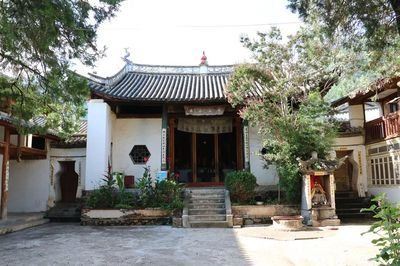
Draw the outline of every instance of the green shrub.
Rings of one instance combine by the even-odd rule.
[[[157,204],[164,209],[173,211],[179,209],[183,209],[182,189],[182,185],[175,181],[166,179],[165,180],[157,181],[155,191],[155,200]]]
[[[144,167],[145,171],[142,178],[138,180],[137,187],[139,190],[139,198],[141,206],[145,208],[148,207],[160,207],[164,209],[173,211],[179,209],[183,209],[182,190],[182,185],[178,183],[173,180],[168,179],[154,182],[154,185],[151,176],[150,167]]]
[[[379,247],[379,252],[374,259],[381,265],[400,265],[400,206],[396,206],[387,201],[385,194],[380,194],[371,201],[376,202],[370,208],[361,210],[375,213],[374,218],[379,219],[373,223],[368,232],[373,233],[380,237],[371,241],[373,244]]]
[[[280,178],[279,179],[280,186],[283,188],[286,201],[292,203],[296,203],[300,202],[301,196],[301,187],[302,177],[297,165],[293,163],[288,162],[277,166],[277,171]]]
[[[115,192],[116,192],[115,188],[107,186],[108,185],[102,185],[97,189],[93,190],[88,196],[86,200],[86,205],[91,208],[102,209],[100,208],[106,209],[115,207],[114,206],[116,201]]]
[[[125,191],[124,182],[123,184],[124,177],[122,173],[111,173],[111,165],[109,165],[107,172],[102,180],[105,183],[99,187],[91,192],[86,199],[86,205],[91,208],[99,209],[120,208],[128,209],[133,207],[134,199],[133,194],[129,192]],[[118,185],[118,189],[114,186]]]
[[[247,203],[254,198],[255,193],[254,190],[257,185],[256,182],[256,177],[251,173],[247,171],[235,171],[228,174],[225,180],[225,184],[230,193],[230,196],[233,202],[238,203]]]
[[[154,202],[155,194],[155,187],[153,186],[153,182],[151,177],[150,168],[149,166],[143,168],[145,169],[145,170],[143,175],[141,179],[138,180],[137,187],[139,190],[139,200],[142,207],[158,207],[155,205],[157,205],[155,201]]]

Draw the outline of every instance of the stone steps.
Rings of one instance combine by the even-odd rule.
[[[209,221],[205,222],[203,221],[199,222],[193,221],[194,222],[190,222],[190,227],[195,228],[225,228],[229,227],[229,225],[227,221]]]
[[[189,202],[191,204],[195,205],[200,204],[217,203],[221,204],[225,204],[225,200],[223,198],[219,199],[213,198],[191,198]]]
[[[190,210],[195,209],[218,209],[225,208],[225,203],[192,203],[188,206]]]
[[[226,219],[226,215],[223,215],[211,214],[209,215],[189,215],[189,219],[190,223],[192,221],[225,221]]]
[[[67,203],[57,202],[54,207],[47,211],[46,216],[46,218],[50,219],[51,222],[78,222],[80,221],[81,213],[81,203],[77,202],[78,203]]]
[[[361,221],[367,219],[372,219],[373,214],[369,212],[361,212],[361,209],[371,207],[371,200],[369,197],[361,198],[355,193],[351,191],[345,191],[343,192],[336,192],[336,213],[340,219],[345,220],[349,219],[353,219]]]
[[[186,193],[186,206],[184,212],[187,218],[187,227],[229,227],[227,211],[225,199],[226,197],[226,193],[225,189],[217,188],[195,188],[193,189],[187,189],[185,195]]]
[[[212,209],[214,208],[210,208],[208,209],[189,209],[189,215],[211,215],[226,214],[226,209],[224,208]]]

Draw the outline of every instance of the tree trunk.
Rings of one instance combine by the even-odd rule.
[[[394,12],[396,21],[396,26],[399,36],[400,34],[400,0],[390,0],[390,3]]]

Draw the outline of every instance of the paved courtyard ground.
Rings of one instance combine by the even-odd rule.
[[[374,265],[368,259],[374,256],[376,249],[370,242],[372,235],[359,235],[369,227],[365,225],[347,225],[329,233],[324,238],[316,239],[283,241],[279,240],[266,239],[268,228],[264,227],[252,227],[233,229],[179,229],[166,226],[144,227],[86,227],[75,224],[60,224],[52,223],[6,235],[0,236],[0,265],[159,265],[308,265]]]

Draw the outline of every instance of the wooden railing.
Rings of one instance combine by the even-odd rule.
[[[386,116],[367,122],[365,125],[366,143],[370,143],[399,136],[400,134],[400,112],[395,112],[397,113],[392,113]]]

